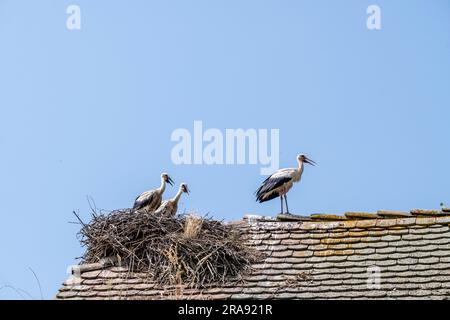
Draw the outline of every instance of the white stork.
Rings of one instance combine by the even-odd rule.
[[[141,194],[136,198],[134,203],[133,210],[139,210],[145,208],[147,211],[152,212],[156,210],[161,204],[162,199],[162,195],[165,191],[166,183],[173,185],[173,181],[170,176],[166,173],[161,173],[161,186],[156,189],[146,191]]]
[[[180,198],[182,193],[186,193],[189,194],[189,191],[190,192],[186,183],[181,183],[179,189],[177,193],[173,199],[166,200],[162,202],[158,209],[155,212],[155,214],[159,214],[167,216],[174,216],[177,212],[178,206],[178,202]]]
[[[255,193],[256,195],[256,201],[259,201],[261,203],[275,198],[280,196],[281,204],[281,212],[283,215],[283,198],[284,196],[287,212],[288,215],[289,213],[286,193],[292,188],[294,182],[300,181],[304,168],[304,163],[315,165],[316,163],[303,154],[297,155],[298,168],[290,168],[280,169],[276,171],[265,180],[258,189]]]

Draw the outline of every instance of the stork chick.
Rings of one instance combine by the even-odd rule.
[[[283,214],[283,196],[285,201],[286,206],[287,214],[291,214],[289,212],[287,200],[287,193],[292,187],[294,182],[299,182],[301,178],[304,168],[304,163],[315,165],[315,162],[303,154],[299,154],[297,157],[298,167],[296,168],[290,168],[280,169],[276,171],[265,180],[258,189],[255,193],[256,195],[256,201],[261,203],[275,198],[280,196],[281,204],[281,214]]]
[[[170,176],[166,173],[161,173],[161,185],[159,188],[146,191],[141,194],[136,198],[133,206],[133,210],[137,210],[144,209],[148,211],[148,212],[152,212],[156,210],[161,204],[162,200],[162,194],[164,193],[166,186],[166,182],[173,186],[173,181]]]
[[[179,188],[178,192],[177,193],[173,199],[166,200],[162,202],[160,206],[155,212],[155,214],[159,214],[167,216],[174,216],[177,212],[178,206],[178,202],[180,198],[182,193],[186,193],[189,194],[189,191],[190,192],[186,183],[182,183]]]

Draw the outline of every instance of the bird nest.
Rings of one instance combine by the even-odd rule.
[[[84,263],[94,263],[106,258],[113,257],[132,272],[144,273],[162,285],[181,284],[198,287],[210,283],[225,282],[231,279],[240,279],[242,275],[250,270],[250,265],[258,260],[259,254],[245,245],[242,235],[238,229],[228,224],[208,218],[201,218],[194,216],[186,215],[171,217],[142,212],[136,212],[130,209],[109,212],[93,213],[90,223],[84,223],[76,213],[75,214],[82,226],[78,236],[82,245],[87,249],[82,258]]]

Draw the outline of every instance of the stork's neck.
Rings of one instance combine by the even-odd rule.
[[[161,194],[165,191],[166,183],[166,182],[164,178],[161,178],[161,185],[159,189],[160,194]]]
[[[172,200],[174,203],[178,203],[179,200],[183,191],[182,190],[181,188],[180,188],[175,196]]]
[[[299,174],[302,174],[304,167],[304,162],[300,160],[298,162],[298,168],[297,170]]]

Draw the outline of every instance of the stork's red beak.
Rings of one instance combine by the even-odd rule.
[[[309,164],[313,166],[317,165],[316,164],[316,162],[312,160],[305,156],[304,158],[304,162]]]

